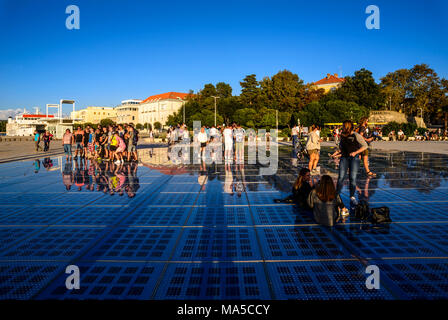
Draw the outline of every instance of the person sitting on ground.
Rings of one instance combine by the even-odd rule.
[[[325,226],[332,226],[341,219],[344,220],[348,215],[348,211],[345,207],[339,195],[337,195],[334,183],[331,177],[327,175],[323,175],[316,189],[312,190],[309,195],[307,200],[309,207],[313,209],[313,215],[316,222]]]
[[[299,173],[298,177],[292,188],[292,194],[284,199],[275,199],[274,201],[277,203],[281,202],[288,203],[294,203],[306,209],[311,209],[308,207],[307,200],[308,196],[313,189],[311,183],[311,179],[310,170],[307,168],[302,168]]]
[[[398,139],[399,141],[403,141],[405,140],[405,136],[403,131],[400,129],[398,132]]]

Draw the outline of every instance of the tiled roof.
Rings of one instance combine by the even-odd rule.
[[[328,84],[341,83],[345,81],[345,79],[343,78],[339,78],[337,74],[333,75],[329,74],[326,75],[328,76],[314,83],[316,85],[323,85]]]
[[[141,104],[149,102],[156,100],[177,99],[177,98],[184,99],[190,94],[186,93],[170,92],[169,92],[161,94],[151,96],[142,101]]]
[[[46,118],[47,116],[47,115],[43,114],[25,114],[21,116],[24,118]],[[52,118],[55,116],[53,115],[48,115],[48,117],[48,118]]]

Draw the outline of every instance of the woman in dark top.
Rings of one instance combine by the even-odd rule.
[[[341,135],[339,148],[341,156],[339,168],[339,173],[337,185],[337,194],[340,194],[345,180],[347,176],[347,169],[349,172],[349,179],[350,183],[349,187],[350,191],[350,200],[353,205],[357,204],[356,198],[354,197],[356,189],[356,181],[357,175],[360,165],[359,155],[368,148],[368,146],[364,138],[359,134],[354,131],[353,121],[347,120],[343,122],[343,127]]]
[[[281,202],[291,203],[293,202],[304,208],[310,209],[307,203],[308,194],[309,195],[313,188],[310,184],[311,179],[310,170],[307,168],[302,168],[299,173],[298,177],[292,188],[292,195],[291,195],[284,199],[275,199],[274,201],[278,203]]]
[[[323,175],[315,190],[314,188],[307,199],[308,204],[313,210],[313,215],[316,222],[322,225],[329,226],[333,226],[338,221],[348,216],[348,210],[344,206],[340,197],[336,192],[333,180],[329,175]]]

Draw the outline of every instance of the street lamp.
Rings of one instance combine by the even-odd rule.
[[[214,99],[215,112],[214,117],[214,124],[216,128],[216,112],[217,114],[216,101],[218,100],[215,100],[221,98],[217,96],[212,96]]]
[[[185,124],[185,101],[183,100],[179,97],[176,98],[178,99],[182,102],[183,110],[183,124]]]

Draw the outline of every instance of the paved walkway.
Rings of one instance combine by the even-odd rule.
[[[0,143],[0,163],[21,160],[33,159],[37,157],[39,158],[43,157],[47,155],[53,156],[63,154],[63,148],[60,140],[52,141],[50,145],[50,151],[46,152],[41,151],[36,153],[34,143],[33,141],[24,141],[4,142]],[[43,148],[43,142],[39,145]]]

